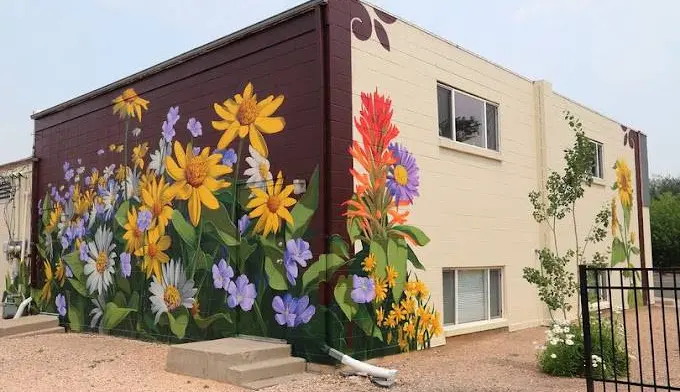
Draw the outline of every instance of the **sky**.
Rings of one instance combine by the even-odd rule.
[[[680,175],[680,132],[674,115],[675,93],[680,90],[680,29],[677,24],[680,17],[680,0],[490,0],[486,1],[452,0],[373,0],[372,3],[484,57],[529,78],[550,80],[555,91],[648,135],[650,175]],[[3,1],[0,22],[0,140],[11,141],[0,144],[0,163],[31,156],[33,123],[29,117],[33,111],[47,108],[131,74],[280,12],[302,2],[298,0],[147,0],[141,1],[119,0]]]

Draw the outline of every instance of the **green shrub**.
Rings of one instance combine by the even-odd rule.
[[[578,324],[555,323],[547,332],[546,346],[542,346],[539,355],[539,367],[544,373],[555,376],[568,377],[583,376],[585,371],[584,354],[584,345],[582,329]],[[625,352],[623,334],[618,328],[615,320],[613,329],[609,319],[601,319],[601,335],[596,318],[591,320],[592,354],[591,362],[593,369],[593,373],[596,377],[613,378],[615,368],[617,376],[625,375],[628,364],[628,359]],[[612,345],[612,333],[614,337],[614,342]]]

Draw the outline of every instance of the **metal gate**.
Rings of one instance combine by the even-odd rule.
[[[588,392],[597,390],[624,391],[638,390],[643,391],[680,391],[680,316],[677,302],[680,280],[677,276],[679,269],[635,268],[603,268],[579,266],[581,318],[583,323],[585,376]],[[662,278],[656,280],[647,278],[657,273]],[[672,277],[663,278],[665,273],[671,273]],[[650,280],[654,284],[642,285]]]

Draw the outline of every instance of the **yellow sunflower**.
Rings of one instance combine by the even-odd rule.
[[[126,166],[122,165],[119,165],[115,172],[115,179],[119,182],[121,183],[125,181],[127,176],[127,170]]]
[[[57,226],[57,225],[60,221],[61,216],[62,212],[62,208],[60,204],[56,202],[54,209],[50,212],[49,217],[49,221],[46,227],[46,231],[49,233],[53,231]]]
[[[94,188],[97,187],[98,184],[100,179],[100,174],[97,168],[92,168],[89,185],[90,188]]]
[[[140,122],[142,118],[142,109],[148,110],[149,101],[146,100],[137,95],[134,89],[129,88],[124,90],[122,94],[114,99],[112,102],[114,104],[113,109],[113,114],[119,114],[120,118],[133,118],[137,117]]]
[[[411,339],[415,338],[416,330],[415,325],[416,324],[412,322],[408,322],[404,324],[402,328],[406,338]]]
[[[415,314],[418,305],[416,300],[412,297],[408,298],[406,298],[402,300],[400,304],[403,309],[408,313],[411,314]]]
[[[123,227],[125,231],[123,238],[126,242],[126,252],[133,253],[139,250],[142,246],[144,238],[144,233],[140,230],[138,228],[137,224],[138,216],[136,208],[131,208],[127,213],[127,221]]]
[[[175,160],[170,155],[166,159],[166,165],[168,173],[175,181],[170,190],[178,200],[188,200],[189,217],[193,225],[197,226],[200,220],[202,205],[213,210],[219,208],[219,203],[213,193],[218,190],[229,186],[230,182],[217,179],[233,171],[230,167],[221,164],[222,154],[210,154],[210,148],[204,148],[198,155],[194,155],[192,145],[188,144],[184,150],[180,143],[175,141],[174,148]]]
[[[394,317],[395,318],[397,322],[405,320],[406,316],[406,311],[399,304],[393,303],[392,305],[392,309],[390,312],[390,317]]]
[[[397,271],[391,266],[386,266],[386,281],[389,287],[392,288],[396,285],[396,279],[397,279],[399,275]]]
[[[133,148],[132,157],[132,162],[133,166],[139,167],[140,169],[144,169],[144,158],[148,151],[148,143],[146,142]]]
[[[63,286],[66,276],[66,268],[65,264],[61,258],[57,263],[57,264],[56,268],[54,277],[55,276],[57,283],[61,286]]]
[[[374,283],[374,288],[375,296],[374,300],[376,303],[380,303],[386,299],[387,291],[387,285],[385,281],[386,280],[382,280],[379,278],[374,276],[372,279],[373,279]]]
[[[143,205],[146,208],[152,213],[153,220],[152,227],[158,229],[161,235],[165,233],[165,229],[172,217],[173,210],[171,206],[174,196],[170,185],[166,183],[162,176],[158,182],[156,176],[149,176],[141,192]]]
[[[434,319],[432,322],[432,335],[430,336],[438,336],[442,334],[443,332],[443,328],[442,324],[441,313],[435,310],[434,315]]]
[[[617,235],[619,223],[617,211],[616,199],[612,197],[611,204],[611,217],[612,215],[611,229],[612,235],[615,236]]]
[[[275,98],[271,95],[258,103],[257,95],[253,93],[252,83],[248,83],[242,94],[235,95],[233,99],[228,99],[222,104],[214,103],[214,109],[221,120],[211,122],[214,129],[224,132],[217,145],[217,149],[224,149],[234,140],[237,135],[242,139],[249,135],[250,143],[264,158],[268,157],[268,150],[262,133],[273,134],[282,131],[286,125],[283,117],[271,117],[284,101],[284,96],[280,95]]]
[[[378,327],[382,327],[383,320],[385,319],[384,314],[383,308],[381,307],[379,307],[376,311],[376,322]]]
[[[409,350],[409,343],[407,339],[406,338],[405,334],[401,329],[399,330],[398,331],[398,344],[401,351],[406,352]]]
[[[258,188],[252,188],[254,198],[247,204],[246,209],[253,209],[249,214],[249,218],[259,218],[254,228],[255,232],[262,232],[265,237],[270,233],[278,233],[281,227],[281,218],[292,225],[294,223],[292,215],[287,209],[295,204],[296,200],[288,196],[293,192],[293,185],[289,185],[282,189],[283,185],[283,180],[282,173],[279,171],[276,182],[273,186],[271,181],[267,183],[267,193]]]
[[[171,246],[171,240],[169,236],[165,235],[160,235],[157,231],[153,230],[148,232],[147,240],[143,247],[139,249],[134,253],[138,256],[143,256],[142,270],[146,272],[146,277],[150,278],[153,273],[160,282],[161,279],[161,265],[167,263],[170,259],[168,255],[164,252]]]
[[[376,259],[375,254],[371,253],[367,256],[366,256],[362,262],[362,266],[364,271],[367,272],[372,272],[375,267],[376,263]]]
[[[43,302],[50,301],[52,294],[52,282],[54,277],[52,267],[48,261],[43,261],[43,267],[45,278],[45,282],[41,291],[40,300]]]
[[[621,159],[618,159],[615,164],[616,176],[616,185],[621,203],[626,208],[631,206],[633,196],[632,181],[632,175],[631,171],[625,161]]]

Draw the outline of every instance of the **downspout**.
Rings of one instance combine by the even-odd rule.
[[[636,186],[637,201],[636,204],[637,210],[638,236],[638,240],[640,252],[640,268],[646,268],[645,240],[644,225],[642,191],[641,159],[640,154],[640,135],[639,131],[629,130],[629,141],[631,135],[634,135],[634,144],[635,164]],[[642,291],[644,304],[649,305],[648,291],[649,283],[649,279],[648,272],[644,271],[642,275],[642,287],[646,289]]]

